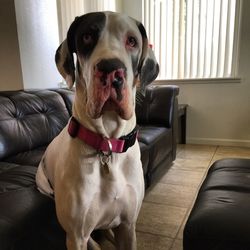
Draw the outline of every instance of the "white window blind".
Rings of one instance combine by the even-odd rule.
[[[58,10],[59,27],[60,37],[60,41],[64,40],[67,34],[67,31],[70,25],[74,20],[76,16],[79,16],[89,12],[101,11],[105,11],[107,10],[112,11],[116,11],[116,0],[62,0],[57,0]]]
[[[239,22],[240,0],[143,0],[143,21],[149,37],[150,43],[153,44],[156,57],[160,65],[160,73],[158,79],[177,79],[210,78],[227,78],[236,77],[236,73],[238,44],[238,30]]]

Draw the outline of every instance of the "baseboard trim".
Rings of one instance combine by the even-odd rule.
[[[230,139],[212,138],[199,138],[187,137],[187,144],[195,144],[212,145],[230,146],[231,146],[250,147],[250,140],[240,140]]]

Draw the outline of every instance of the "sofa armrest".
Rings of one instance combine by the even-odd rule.
[[[172,128],[175,122],[173,118],[177,119],[178,102],[177,97],[179,93],[179,87],[174,85],[148,85],[145,91],[145,95],[142,95],[139,91],[137,94],[136,110],[137,122],[140,125],[145,125],[147,124],[152,125],[163,126],[168,128]]]

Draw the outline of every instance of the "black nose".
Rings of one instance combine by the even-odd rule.
[[[99,72],[102,72],[108,74],[114,71],[120,69],[124,69],[122,70],[126,71],[126,68],[123,62],[120,60],[116,58],[111,58],[113,59],[103,59],[98,63],[97,63],[96,67]]]
[[[114,88],[116,89],[120,89],[124,83],[126,78],[126,68],[123,62],[116,58],[112,58],[114,59],[103,59],[99,62],[97,63],[95,67],[95,71],[96,75],[100,78],[102,84],[105,86],[109,84]]]

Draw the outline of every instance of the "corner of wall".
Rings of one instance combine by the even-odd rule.
[[[19,47],[18,40],[17,28],[15,11],[14,0],[10,1],[11,0],[1,0],[0,17],[0,31],[4,34],[0,39],[0,52],[1,56],[0,65],[0,91],[9,90],[16,90],[23,89],[23,82],[21,66]]]

